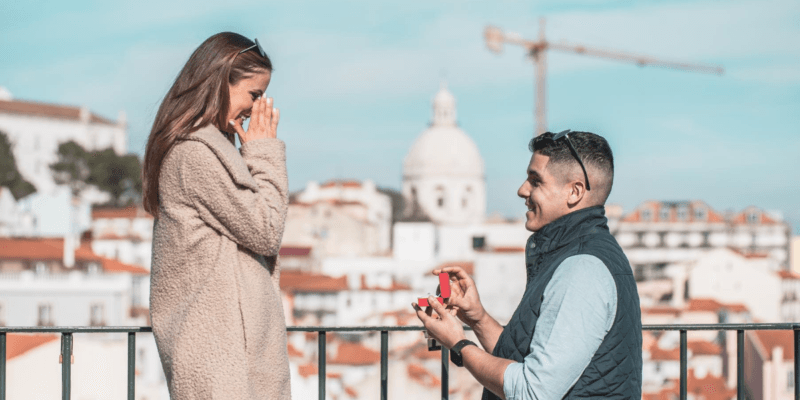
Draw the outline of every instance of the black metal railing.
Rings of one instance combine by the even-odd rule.
[[[135,398],[135,334],[152,332],[152,327],[0,327],[0,400],[6,400],[6,339],[8,333],[61,333],[62,385],[62,400],[70,399],[72,345],[73,333],[128,333],[127,399],[131,400]],[[744,363],[744,332],[750,330],[790,330],[794,332],[794,395],[796,400],[800,400],[800,324],[790,323],[778,323],[768,324],[690,324],[644,325],[642,330],[655,331],[680,331],[680,399],[685,400],[687,396],[687,332],[704,330],[737,332],[737,399],[745,400]],[[318,363],[319,399],[325,400],[326,372],[326,355],[327,332],[380,332],[381,340],[380,363],[381,374],[380,400],[388,399],[388,344],[389,332],[404,331],[421,331],[425,328],[418,326],[371,326],[349,327],[326,327],[287,327],[288,332],[318,332]],[[442,347],[441,356],[441,399],[449,399],[449,351]]]

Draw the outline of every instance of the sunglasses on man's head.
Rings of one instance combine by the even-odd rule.
[[[554,142],[564,138],[572,154],[576,159],[579,163],[582,169],[585,178],[586,188],[587,190],[591,190],[590,187],[587,171],[580,157],[572,143],[568,135],[572,131],[568,129],[553,135],[552,139]]]
[[[266,53],[260,45],[258,39],[254,39],[255,44],[251,46],[240,51],[238,54],[241,54],[246,52],[252,49],[257,49],[261,56],[265,58],[267,58],[267,54]]]

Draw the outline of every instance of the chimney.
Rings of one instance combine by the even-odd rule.
[[[80,107],[79,112],[79,118],[81,123],[87,124],[91,121],[90,120],[91,115],[89,109],[86,107]]]
[[[63,264],[65,268],[72,268],[75,264],[75,240],[74,235],[70,234],[64,235],[63,258]]]

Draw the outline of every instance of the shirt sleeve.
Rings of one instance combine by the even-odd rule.
[[[503,390],[507,400],[561,399],[577,381],[591,360],[612,325],[616,315],[617,303],[616,285],[610,272],[601,260],[591,255],[576,255],[568,258],[560,264],[545,289],[543,302],[530,347],[530,354],[520,363],[510,364],[504,372]]]

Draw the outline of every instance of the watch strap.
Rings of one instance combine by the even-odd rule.
[[[468,347],[466,346],[472,345],[478,347],[477,344],[467,339],[463,339],[455,344],[450,351],[450,356],[451,360],[455,365],[459,367],[463,367],[463,359],[462,352],[463,348]]]

